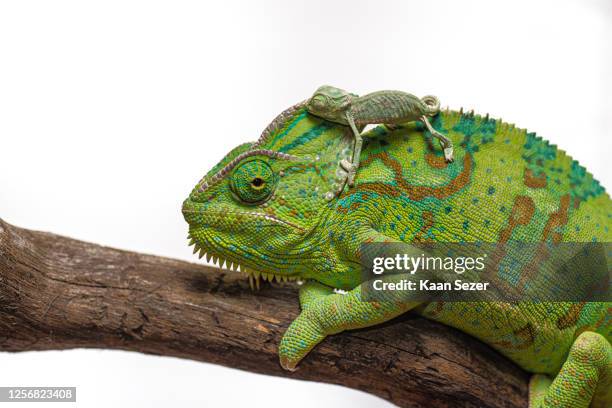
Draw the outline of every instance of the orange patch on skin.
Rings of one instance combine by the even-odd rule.
[[[430,310],[429,315],[433,317],[438,315],[439,314],[444,310],[444,306],[445,302],[443,301],[437,301],[435,307],[433,310]]]
[[[528,196],[516,196],[510,215],[507,226],[500,232],[499,239],[499,244],[507,243],[510,239],[515,228],[520,225],[527,225],[531,220],[535,213],[535,204],[532,198]],[[506,254],[506,249],[504,245],[499,245],[491,255],[490,265],[491,270],[498,270],[499,264]],[[499,283],[504,285],[507,292],[512,294],[516,289],[503,280]]]
[[[557,327],[561,330],[569,328],[575,326],[582,311],[586,303],[587,302],[582,302],[574,304],[568,309],[567,313],[560,317],[559,318],[556,323]]]
[[[532,280],[534,275],[539,269],[539,265],[550,257],[550,252],[546,243],[550,237],[555,245],[562,241],[562,234],[554,229],[566,225],[568,220],[568,212],[570,204],[570,195],[568,194],[561,197],[559,210],[552,213],[549,217],[542,234],[542,240],[538,247],[538,251],[530,263],[524,267],[518,284],[518,288],[523,288],[528,282]]]
[[[597,329],[603,326],[604,323],[607,323],[607,315],[609,315],[612,315],[612,307],[608,307],[607,310],[607,314],[606,316],[604,313],[601,317],[594,325],[594,329]]]
[[[506,350],[510,349],[517,350],[527,349],[534,343],[535,339],[535,332],[530,322],[529,324],[521,328],[514,331],[513,334],[518,340],[518,342],[513,342],[504,340],[496,342],[492,343]]]
[[[540,188],[545,188],[547,185],[547,178],[545,173],[543,172],[536,176],[530,169],[526,168],[524,174],[524,184],[528,187],[537,189]]]
[[[397,160],[393,158],[386,152],[376,153],[371,155],[361,162],[361,166],[366,166],[377,159],[381,160],[383,164],[393,171],[395,184],[396,185],[392,185],[380,182],[367,182],[357,184],[355,188],[342,194],[340,198],[357,193],[371,192],[390,197],[398,197],[403,193],[407,195],[412,201],[421,201],[426,198],[433,197],[439,199],[444,199],[449,197],[466,186],[472,176],[473,160],[470,154],[465,155],[463,161],[463,169],[457,176],[448,183],[439,187],[421,186],[413,185],[408,183],[403,175],[403,167]]]
[[[515,199],[507,226],[501,231],[499,241],[502,242],[508,242],[514,229],[519,225],[527,225],[531,220],[535,212],[535,204],[532,198],[527,196],[517,196]]]
[[[559,210],[555,212],[550,215],[546,225],[543,232],[543,241],[546,241],[550,236],[555,244],[561,242],[562,234],[559,232],[553,230],[556,228],[562,227],[567,224],[568,220],[568,212],[570,204],[570,196],[571,195],[567,194],[561,197]]]
[[[433,227],[434,223],[434,214],[430,211],[424,211],[422,215],[423,220],[423,224],[421,228],[414,238],[415,242],[422,242],[433,241],[430,239],[425,239],[425,235],[429,229]]]
[[[428,153],[426,154],[425,155],[425,160],[430,167],[438,169],[442,169],[447,168],[448,164],[443,157],[434,155],[433,153]]]

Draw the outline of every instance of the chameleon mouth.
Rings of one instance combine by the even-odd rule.
[[[294,223],[287,221],[283,220],[275,216],[269,214],[265,214],[256,212],[238,211],[225,211],[222,213],[220,212],[216,214],[221,216],[226,214],[243,215],[251,217],[258,217],[284,226],[293,228],[303,232],[305,230]]]
[[[258,218],[273,222],[275,224],[282,226],[291,228],[299,231],[304,232],[303,228],[289,221],[283,220],[271,214],[260,213],[255,211],[242,211],[230,210],[218,211],[204,210],[190,202],[186,201],[183,205],[182,212],[187,222],[191,225],[193,216],[199,215],[212,216],[224,218],[228,215],[233,215],[244,216],[248,218]]]
[[[245,266],[231,257],[220,255],[212,250],[203,248],[190,233],[187,237],[189,241],[189,246],[194,246],[193,254],[199,253],[198,254],[199,259],[205,258],[208,263],[212,261],[213,265],[222,269],[226,269],[243,273],[247,275],[251,289],[254,290],[259,290],[261,284],[261,280],[270,282],[271,283],[275,280],[279,283],[295,281],[301,278],[296,275],[284,275],[258,271]]]

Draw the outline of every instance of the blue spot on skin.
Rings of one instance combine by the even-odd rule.
[[[490,186],[487,191],[488,194],[490,195],[494,194],[496,190],[495,189],[493,186]]]
[[[445,213],[448,214],[452,211],[452,208],[450,207],[446,207],[445,209]]]
[[[469,220],[468,222],[467,220],[463,222],[462,227],[464,231],[467,231],[469,228]]]

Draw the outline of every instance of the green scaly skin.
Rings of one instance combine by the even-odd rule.
[[[512,240],[530,242],[611,242],[612,201],[595,179],[566,154],[535,135],[493,119],[451,111],[442,112],[431,120],[435,129],[449,136],[456,147],[454,163],[446,163],[441,151],[431,148],[431,135],[419,121],[392,131],[382,125],[367,133],[354,189],[345,189],[346,173],[338,163],[350,157],[354,141],[349,128],[309,114],[303,102],[281,114],[255,143],[244,144],[233,150],[197,184],[182,208],[189,226],[191,242],[203,257],[227,260],[227,264],[239,265],[252,281],[300,279],[305,281],[300,290],[301,313],[288,328],[279,347],[281,366],[290,370],[328,335],[381,323],[410,310],[463,331],[480,339],[534,374],[530,386],[530,407],[562,407],[611,406],[612,350],[611,303],[537,303],[465,302],[461,303],[369,302],[361,300],[359,250],[363,242],[496,242]],[[347,294],[334,293],[333,288],[344,289]]]

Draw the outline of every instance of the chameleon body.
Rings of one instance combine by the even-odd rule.
[[[445,159],[449,162],[453,162],[453,150],[452,141],[431,127],[428,117],[437,114],[440,110],[440,104],[438,98],[434,96],[427,96],[420,98],[406,92],[390,90],[377,91],[366,95],[360,96],[332,86],[325,85],[318,88],[307,103],[307,108],[310,113],[333,122],[350,126],[356,139],[352,163],[347,161],[343,162],[343,166],[348,172],[348,183],[351,188],[354,184],[355,173],[359,166],[360,154],[363,142],[360,131],[366,124],[377,124],[398,125],[419,120],[425,124],[432,135],[441,141],[445,155]]]
[[[382,125],[371,130],[365,139],[354,189],[337,189],[338,181],[347,175],[338,163],[350,153],[354,141],[349,128],[310,114],[302,103],[281,114],[255,143],[246,143],[233,150],[200,181],[183,204],[183,214],[189,225],[189,238],[201,256],[226,261],[229,266],[239,265],[253,283],[300,279],[301,314],[291,323],[278,348],[282,367],[292,370],[327,335],[382,323],[408,311],[457,328],[487,343],[533,374],[530,384],[530,407],[610,407],[612,387],[612,303],[600,302],[465,302],[365,301],[361,289],[360,246],[367,242],[500,242],[511,240],[530,242],[611,242],[612,201],[599,183],[582,167],[563,152],[534,134],[492,118],[446,110],[432,118],[433,128],[447,135],[457,147],[455,162],[447,163],[441,153],[423,141],[433,137],[419,121],[392,131]],[[529,285],[529,277],[518,275],[511,285]],[[334,288],[344,289],[345,294],[335,293]]]

